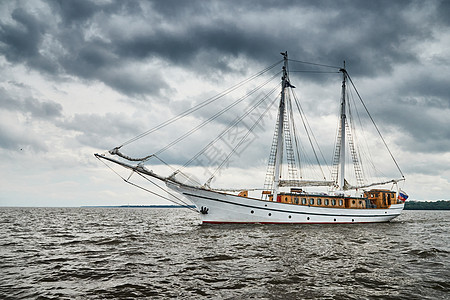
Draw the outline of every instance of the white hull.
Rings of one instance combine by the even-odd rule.
[[[306,223],[368,223],[387,222],[400,215],[404,207],[404,204],[395,204],[386,209],[352,209],[319,207],[273,202],[221,193],[172,183],[167,183],[168,187],[184,196],[194,203],[199,211],[207,209],[207,213],[200,213],[202,223],[271,223],[275,224]]]

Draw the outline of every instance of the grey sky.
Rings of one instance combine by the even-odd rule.
[[[121,183],[92,157],[92,153],[109,149],[181,111],[280,59],[279,51],[287,50],[291,58],[340,66],[345,59],[349,72],[387,137],[407,179],[405,187],[413,199],[426,200],[447,199],[450,191],[450,87],[448,78],[450,73],[450,1],[147,1],[79,1],[1,1],[0,6],[0,141],[2,175],[0,205],[51,205],[126,204],[130,197],[140,203],[148,203],[145,194],[132,192],[128,186],[118,187]],[[330,98],[328,92],[337,81],[324,76],[310,76],[295,85],[321,87],[327,102]],[[259,146],[268,148],[251,153],[262,160],[270,145],[270,136],[273,126],[269,124],[267,132],[262,132]],[[330,114],[327,105],[304,104],[315,114]],[[299,89],[309,95],[309,88]]]

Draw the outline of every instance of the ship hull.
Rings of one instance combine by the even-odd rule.
[[[168,187],[182,195],[191,201],[198,209],[202,223],[206,224],[237,223],[289,224],[298,223],[314,223],[318,224],[333,223],[372,223],[387,222],[400,215],[404,207],[404,204],[395,204],[385,209],[353,209],[320,207],[274,202],[239,196],[181,185],[168,183]]]

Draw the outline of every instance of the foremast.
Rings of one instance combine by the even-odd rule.
[[[273,201],[277,201],[277,197],[279,192],[280,184],[280,177],[282,164],[284,132],[283,133],[284,125],[285,103],[285,90],[288,84],[287,70],[288,56],[287,51],[282,53],[284,61],[284,66],[283,64],[282,70],[281,97],[279,107],[279,112],[278,119],[279,121],[277,135],[277,143],[275,163],[274,173],[273,196]]]

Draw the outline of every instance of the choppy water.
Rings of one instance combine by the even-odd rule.
[[[193,299],[211,298],[220,299],[450,299],[450,211],[408,211],[391,223],[363,225],[216,225],[200,226],[196,213],[181,209],[76,208],[0,208],[0,299],[134,299],[139,298],[164,299],[168,298]]]

